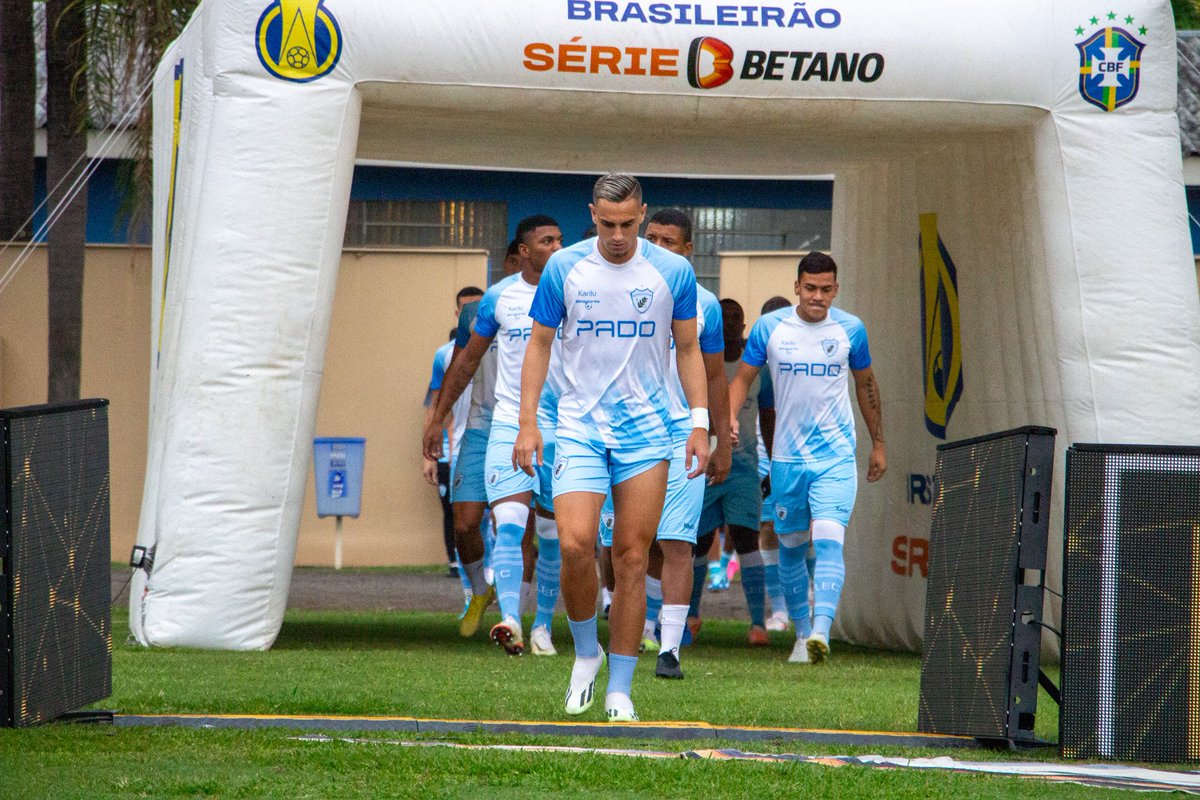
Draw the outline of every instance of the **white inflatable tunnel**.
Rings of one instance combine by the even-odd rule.
[[[842,267],[839,304],[866,320],[883,397],[890,472],[880,484],[862,485],[848,538],[848,577],[836,636],[900,649],[919,647],[924,599],[918,541],[928,537],[929,514],[911,480],[932,471],[937,443],[1028,424],[1057,427],[1060,449],[1075,441],[1200,444],[1200,308],[1188,234],[1176,115],[1176,44],[1168,0],[1131,0],[1111,14],[1084,0],[876,0],[639,2],[631,0],[320,0],[204,0],[159,69],[155,97],[155,280],[150,447],[139,542],[154,551],[153,568],[137,573],[130,623],[144,645],[241,649],[270,647],[286,606],[354,159],[412,164],[570,172],[743,177],[835,176],[832,251]],[[1054,519],[1061,520],[1062,458],[1058,461]],[[1059,541],[1051,543],[1050,586],[1057,582]]]

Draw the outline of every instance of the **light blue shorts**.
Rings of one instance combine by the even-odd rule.
[[[555,430],[540,429],[543,440],[543,463],[535,467],[536,478],[512,466],[513,449],[519,430],[518,426],[505,423],[493,423],[487,444],[485,473],[487,498],[489,503],[527,491],[532,492],[537,506],[553,513],[552,482],[552,467],[555,457]]]
[[[687,478],[688,470],[685,462],[687,440],[676,437],[669,469],[665,502],[656,536],[658,540],[686,541],[694,546],[697,539],[697,527],[704,501],[706,476],[702,474],[693,479]]]
[[[772,462],[771,475],[775,529],[777,533],[794,533],[808,530],[813,519],[836,521],[844,526],[848,524],[856,497],[857,474],[854,456],[849,456],[842,459],[814,463]]]
[[[703,508],[700,516],[699,531],[706,533],[726,524],[756,530],[761,522],[762,507],[761,480],[754,465],[735,459],[729,475],[723,483],[706,487],[703,500]]]
[[[599,540],[602,546],[611,548],[613,541],[613,533],[615,514],[611,490],[606,497],[605,501],[602,507],[599,530]]]
[[[485,462],[488,440],[488,430],[467,428],[464,433],[453,475],[451,486],[451,502],[488,502],[484,479],[485,471]]]
[[[559,437],[556,444],[556,454],[553,463],[553,495],[557,497],[562,494],[581,491],[604,495],[609,494],[611,487],[655,467],[659,462],[670,459],[671,454],[670,445],[622,450],[612,450],[597,442],[581,442],[574,439]]]

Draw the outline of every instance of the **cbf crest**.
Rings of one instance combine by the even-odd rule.
[[[1105,111],[1111,112],[1131,102],[1136,96],[1140,85],[1141,59],[1145,44],[1134,36],[1131,29],[1144,37],[1148,31],[1145,26],[1132,27],[1136,20],[1131,14],[1122,17],[1113,11],[1103,15],[1090,17],[1087,27],[1081,25],[1075,28],[1076,35],[1084,35],[1088,28],[1108,23],[1106,27],[1101,27],[1076,44],[1080,57],[1079,91],[1085,101]],[[1117,23],[1123,23],[1131,28],[1117,27]]]
[[[634,289],[630,294],[634,309],[640,313],[645,313],[651,306],[654,296],[653,290],[647,289]]]
[[[339,25],[322,0],[275,0],[266,7],[259,19],[255,34],[256,49],[260,62],[269,73],[280,79],[296,82],[307,82],[315,80],[331,72],[340,58],[343,42]]]

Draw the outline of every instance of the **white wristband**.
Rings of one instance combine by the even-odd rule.
[[[692,421],[693,428],[703,428],[706,432],[709,428],[709,416],[707,408],[692,408],[690,412]]]

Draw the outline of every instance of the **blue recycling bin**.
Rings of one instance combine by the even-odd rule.
[[[313,459],[316,489],[317,512],[319,517],[335,516],[340,517],[346,516],[357,518],[360,513],[365,450],[365,437],[323,437],[313,439]]]

